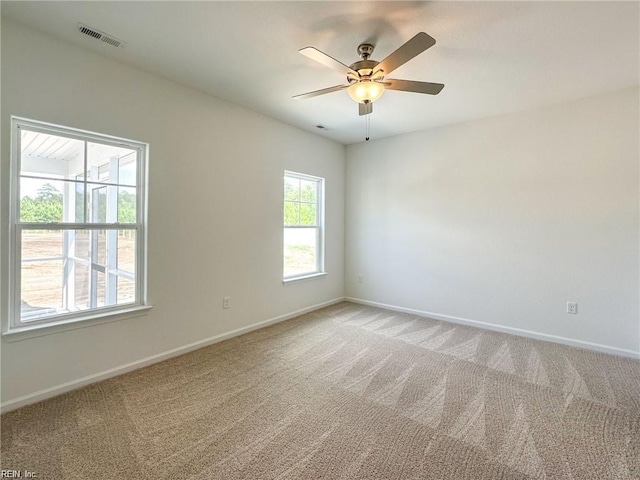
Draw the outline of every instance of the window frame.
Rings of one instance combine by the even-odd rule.
[[[103,319],[150,308],[147,302],[147,192],[148,157],[149,145],[146,143],[44,122],[12,116],[10,138],[11,142],[9,192],[8,265],[7,287],[3,293],[7,295],[8,320],[3,325],[3,335],[30,331],[82,322],[84,327],[91,320]],[[34,132],[59,136],[84,142],[85,172],[87,163],[87,143],[93,143],[131,149],[137,151],[136,182],[135,188],[136,194],[136,223],[121,223],[115,222],[103,223],[91,222],[85,217],[83,222],[20,222],[20,195],[21,165],[22,158],[21,145],[22,129]],[[27,321],[22,321],[21,302],[22,260],[22,242],[21,233],[26,230],[53,230],[61,232],[72,230],[104,231],[131,230],[136,232],[135,273],[135,301],[119,305],[95,307],[60,314],[50,315]],[[85,203],[88,191],[87,184],[92,183],[85,178],[83,182],[85,186]],[[120,185],[107,182],[103,185]],[[88,210],[85,204],[85,214]]]
[[[325,266],[325,178],[302,173],[285,170],[283,175],[282,208],[283,239],[282,244],[283,262],[283,283],[287,283],[326,275]],[[317,183],[316,200],[315,204],[316,208],[317,221],[315,226],[291,225],[286,225],[284,220],[284,207],[286,201],[284,187],[284,183],[287,178],[313,182]],[[316,270],[285,276],[284,267],[284,232],[288,229],[312,228],[316,230]],[[297,204],[310,202],[300,202],[299,200]]]

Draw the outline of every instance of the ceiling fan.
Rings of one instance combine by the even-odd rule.
[[[313,47],[306,47],[298,51],[303,55],[345,75],[348,83],[294,96],[293,99],[305,99],[341,90],[346,89],[350,97],[359,104],[359,115],[367,115],[373,112],[373,102],[380,98],[386,89],[436,95],[444,88],[444,84],[386,78],[388,74],[435,44],[436,40],[424,32],[420,32],[380,62],[369,59],[374,49],[374,45],[368,43],[360,44],[357,50],[362,59],[348,66],[330,56]]]

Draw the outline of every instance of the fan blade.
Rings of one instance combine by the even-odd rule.
[[[337,71],[345,75],[352,74],[357,75],[357,73],[349,67],[330,56],[313,47],[306,47],[298,51],[307,57],[320,63],[325,66]]]
[[[362,116],[367,115],[372,113],[373,109],[373,105],[372,101],[367,103],[359,103],[359,115]]]
[[[436,95],[444,88],[444,84],[436,83],[414,81],[394,79],[385,79],[383,83],[386,89],[403,91],[427,94]]]
[[[310,98],[317,96],[326,94],[341,90],[350,87],[350,84],[340,85],[327,88],[298,95],[291,97],[296,100]]]
[[[384,75],[388,75],[394,70],[405,63],[432,46],[436,43],[435,39],[423,32],[420,32],[388,56],[374,68],[374,72],[383,71]]]

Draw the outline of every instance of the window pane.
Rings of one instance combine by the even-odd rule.
[[[87,183],[90,205],[88,206],[89,210],[89,223],[136,223],[136,189],[132,187],[121,187],[108,185],[104,185],[99,183]]]
[[[128,148],[89,142],[87,142],[87,180],[91,182],[103,182],[117,184],[136,185],[136,151],[132,149]],[[124,177],[121,182],[120,176]]]
[[[122,303],[130,303],[135,301],[136,257],[136,232],[132,230],[92,230],[88,232],[91,239],[92,248],[90,254],[89,305],[93,308],[118,305]]]
[[[131,151],[131,152],[119,158],[119,179],[118,183],[121,185],[137,186],[137,155],[135,151]]]
[[[44,316],[55,315],[63,307],[63,260],[55,261],[41,261],[27,262],[23,261],[21,275],[21,317],[23,321],[30,321],[38,319]]]
[[[118,230],[117,245],[117,269],[122,273],[127,273],[135,275],[136,271],[136,232],[133,230]]]
[[[118,187],[118,192],[117,219],[118,223],[136,223],[136,189],[128,187]]]
[[[302,203],[304,204],[300,204],[300,224],[308,226],[317,226],[317,209],[316,204],[308,204]]]
[[[89,301],[89,297],[91,258],[91,236],[94,232],[86,230],[68,230],[64,232],[64,238],[67,243],[67,250],[69,254],[65,259],[67,268],[66,281],[66,287],[68,291],[69,306],[68,311],[84,310],[90,307]]]
[[[117,238],[118,247],[117,258],[117,302],[120,304],[135,302],[136,298],[135,286],[136,270],[136,232],[133,230],[119,230]]]
[[[50,179],[38,179],[24,177],[20,178],[20,222],[45,223],[75,222],[78,218],[82,219],[85,211],[81,207],[83,203],[83,186],[74,182],[69,182]]]
[[[107,238],[105,230],[96,230],[90,232],[92,241],[91,258],[91,262],[102,267],[105,267],[107,260]]]
[[[69,231],[70,239],[70,250],[73,257],[89,262],[91,249],[91,231],[85,230],[79,230],[77,231]]]
[[[106,277],[105,273],[94,268],[92,268],[91,275],[92,277],[90,293],[91,298],[90,303],[91,307],[94,308],[104,307],[109,305],[107,298]]]
[[[107,188],[105,185],[96,189],[94,184],[90,188],[90,221],[94,223],[107,223]]]
[[[296,202],[284,201],[284,225],[298,225],[300,220],[300,204]]]
[[[73,264],[71,265],[72,273],[70,277],[73,282],[73,286],[71,287],[72,309],[75,310],[85,310],[90,308],[89,287],[90,289],[90,264],[87,262],[73,261]]]
[[[40,133],[21,129],[20,157],[20,174],[49,177],[61,179],[74,179],[76,175],[84,171],[84,142],[50,134]]]
[[[22,231],[21,305],[22,320],[27,322],[84,310],[136,302],[136,232],[132,230],[102,229],[98,230],[66,230],[54,231]]]
[[[83,223],[85,220],[85,183],[75,183],[75,192],[73,193],[74,199],[74,203],[75,223]]]
[[[21,257],[23,262],[26,260],[46,259],[50,260],[55,259],[62,259],[63,255],[63,231],[33,230],[24,230],[22,233],[22,244]]]
[[[317,228],[298,228],[292,229],[284,228],[284,276],[287,277],[309,273],[318,272],[317,259]]]
[[[117,303],[118,305],[135,302],[135,285],[134,281],[129,279],[120,277],[117,281]]]
[[[285,177],[284,184],[284,196],[285,200],[292,201],[299,201],[300,181],[301,180],[288,177]]]
[[[300,192],[301,201],[307,202],[311,202],[315,203],[317,199],[317,193],[318,183],[314,181],[308,181],[302,180],[301,183]]]
[[[21,314],[27,321],[39,318],[43,315],[49,315],[62,307],[63,258],[63,235],[61,231],[26,230],[21,233],[22,243],[21,256],[22,260],[21,273]]]

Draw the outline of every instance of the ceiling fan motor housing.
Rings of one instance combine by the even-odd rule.
[[[380,63],[374,60],[361,60],[356,62],[348,67],[358,73],[360,78],[356,78],[355,76],[351,75],[347,76],[348,83],[353,83],[358,81],[364,77],[366,78],[371,76],[375,67]]]

